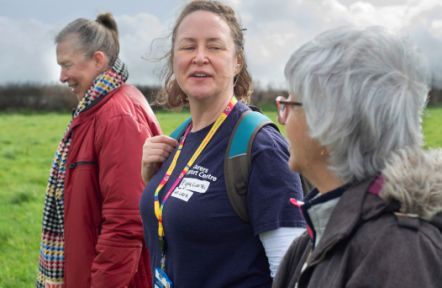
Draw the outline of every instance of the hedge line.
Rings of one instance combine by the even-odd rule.
[[[68,87],[60,85],[15,84],[0,86],[0,111],[19,111],[23,110],[28,111],[70,111],[77,105],[77,99],[70,91]],[[287,91],[269,88],[265,90],[261,89],[256,89],[252,96],[252,104],[261,106],[266,105],[273,105],[274,98],[278,95],[287,95]],[[148,86],[137,86],[142,92],[150,103],[154,103],[155,95],[159,88]],[[429,105],[442,104],[442,89],[434,89],[430,92]],[[160,109],[153,104],[154,109]]]

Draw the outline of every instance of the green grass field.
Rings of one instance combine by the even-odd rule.
[[[0,264],[0,287],[4,288],[33,287],[37,266],[43,201],[46,184],[53,155],[59,140],[63,133],[70,116],[66,114],[36,114],[24,115],[20,114],[0,113]],[[427,109],[424,120],[424,130],[427,147],[442,147],[442,107]],[[185,113],[170,113],[162,112],[157,114],[164,132],[169,133],[183,120],[189,115]],[[265,112],[271,119],[275,119],[275,112]]]

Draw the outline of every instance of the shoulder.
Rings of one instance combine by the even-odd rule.
[[[304,232],[303,234],[294,240],[288,249],[286,253],[286,257],[292,262],[296,263],[300,261],[302,258],[308,254],[311,247],[311,238],[309,237],[307,232]]]
[[[277,128],[272,125],[268,124],[263,126],[256,134],[254,138],[253,146],[253,150],[257,150],[268,148],[274,148],[283,147],[287,148],[288,145],[284,137],[277,129]],[[233,111],[232,110],[233,119],[236,123],[244,113],[251,110],[246,104],[239,102],[238,103]],[[259,111],[254,113],[260,113]],[[274,122],[270,119],[273,123]]]
[[[269,152],[277,154],[282,154],[288,157],[288,146],[287,142],[282,134],[278,131],[276,127],[270,124],[267,124],[260,128],[258,132],[251,138],[254,142],[248,142],[252,144],[252,157],[256,157],[258,155],[263,152]],[[232,114],[230,121],[227,126],[231,127],[235,127],[240,123],[238,123],[245,112],[252,111],[245,103],[238,102],[231,114]],[[230,127],[229,131],[232,132],[233,131]],[[238,130],[236,130],[236,134],[238,134]]]
[[[440,283],[442,276],[439,271],[442,266],[442,239],[440,231],[424,220],[414,219],[415,223],[400,223],[403,221],[393,213],[386,213],[363,223],[357,229],[347,245],[340,245],[345,251],[341,256],[348,260],[347,265],[355,280],[363,282],[370,278],[376,279],[370,284],[377,287],[381,285],[385,287],[434,287],[434,283]],[[378,276],[386,273],[389,275],[388,280]],[[406,219],[407,222],[412,219]],[[375,282],[379,280],[384,282]]]
[[[370,261],[370,259],[378,259],[378,265],[386,269],[390,269],[394,266],[398,259],[402,259],[402,264],[399,270],[410,269],[419,262],[420,272],[435,265],[442,267],[442,234],[440,230],[429,222],[418,218],[412,218],[395,213],[389,212],[364,222],[357,230],[350,242],[349,248],[352,255],[359,255],[355,261]]]
[[[260,129],[255,138],[253,143],[252,150],[254,155],[264,152],[281,153],[287,157],[289,152],[288,149],[288,144],[284,137],[274,126],[270,125],[266,125]]]
[[[113,121],[123,118],[132,118],[136,122],[145,122],[146,117],[153,117],[153,112],[143,94],[134,86],[128,84],[124,84],[118,88],[110,95],[108,100],[100,109],[96,114],[97,119],[104,122]]]
[[[231,112],[229,116],[230,120],[232,123],[230,124],[236,124],[236,122],[240,119],[244,112],[248,111],[250,110],[248,106],[245,104],[241,102],[237,102],[237,103]]]
[[[283,135],[277,129],[277,128],[272,125],[268,124],[268,125],[263,126],[257,134],[256,137],[257,141],[264,142],[272,143],[272,145],[279,145],[283,144],[284,146],[288,145]]]
[[[140,105],[142,106],[147,105],[147,101],[141,91],[134,86],[129,84],[124,84],[116,89],[113,95],[109,95],[110,97],[109,102],[110,106],[114,106],[123,108],[125,104],[126,105]]]
[[[115,94],[117,94],[141,96],[143,95],[141,91],[136,87],[135,86],[130,84],[125,83],[115,90]]]
[[[399,245],[407,245],[411,242],[423,244],[426,243],[429,245],[435,245],[440,254],[442,251],[442,233],[436,226],[425,220],[401,214],[401,213],[388,212],[386,213],[362,223],[355,236],[357,240],[363,242],[367,241],[374,244],[378,243],[382,245],[389,245],[394,246],[398,243],[403,243]],[[402,239],[408,239],[406,242],[400,241]]]

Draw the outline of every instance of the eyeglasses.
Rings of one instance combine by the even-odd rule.
[[[288,111],[287,106],[302,106],[302,103],[300,102],[287,100],[285,97],[281,96],[277,96],[275,100],[277,108],[278,114],[278,121],[279,123],[284,125],[286,122],[288,114]]]

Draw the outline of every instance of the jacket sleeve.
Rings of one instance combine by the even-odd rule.
[[[99,166],[99,182],[102,200],[102,224],[96,247],[96,255],[92,264],[91,273],[91,287],[127,287],[137,271],[143,247],[143,231],[141,219],[139,213],[139,199],[144,187],[140,175],[142,146],[146,137],[151,136],[151,130],[147,123],[140,123],[129,115],[110,118],[97,125],[95,135]]]

